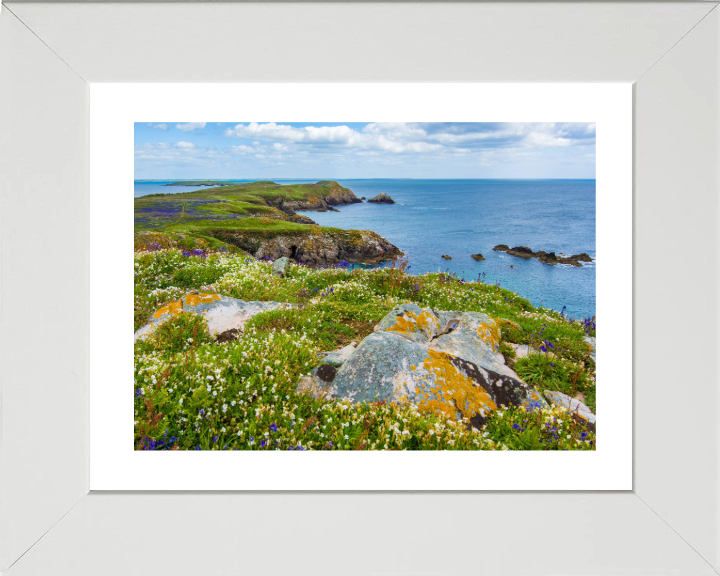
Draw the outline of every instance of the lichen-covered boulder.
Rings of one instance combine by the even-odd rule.
[[[273,264],[273,270],[275,274],[281,277],[285,276],[291,260],[287,257],[281,257],[276,260]]]
[[[558,406],[562,406],[569,409],[578,420],[586,424],[591,430],[595,431],[596,421],[596,416],[592,412],[585,404],[578,400],[562,393],[558,391],[545,391],[543,396],[553,405]]]
[[[180,312],[190,312],[202,315],[207,322],[210,334],[214,335],[235,329],[242,329],[245,323],[253,316],[261,312],[295,306],[287,303],[256,301],[244,301],[211,293],[189,293],[177,301],[171,302],[157,310],[151,317],[149,322],[134,333],[134,340],[142,339],[149,335],[160,325]]]
[[[411,303],[396,307],[380,322],[378,331],[366,337],[340,366],[324,363],[299,382],[298,391],[311,394],[317,398],[337,397],[357,402],[389,401],[412,402],[425,412],[440,412],[457,419],[466,418],[478,428],[484,424],[488,415],[502,405],[518,405],[547,408],[548,404],[537,391],[522,381],[504,362],[498,350],[500,334],[499,323],[485,314],[466,312],[436,312]]]

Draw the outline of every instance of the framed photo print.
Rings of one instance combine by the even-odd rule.
[[[4,3],[0,15],[0,191],[1,456],[0,483],[0,571],[13,575],[146,573],[430,575],[485,571],[495,574],[715,574],[720,566],[718,526],[716,312],[717,304],[718,13],[715,2],[653,3],[39,3]]]

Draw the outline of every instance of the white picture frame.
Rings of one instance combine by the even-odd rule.
[[[487,569],[492,574],[715,574],[720,566],[716,337],[714,321],[717,308],[718,64],[719,17],[715,2],[568,4],[37,4],[17,2],[5,5],[0,16],[0,100],[3,125],[0,170],[2,200],[1,233],[2,467],[0,482],[0,570],[9,574],[180,573],[447,574]],[[458,82],[541,81],[633,82],[635,95],[634,284],[634,490],[618,493],[533,492],[379,493],[88,493],[88,303],[89,251],[88,83],[168,81],[264,81]],[[369,553],[357,554],[358,542],[375,543]],[[305,31],[303,44],[291,41],[299,29]],[[27,214],[31,212],[36,233],[28,233]],[[683,335],[691,344],[691,350],[683,352]],[[381,531],[391,538],[368,540]]]

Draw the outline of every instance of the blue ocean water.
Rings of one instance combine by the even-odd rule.
[[[595,180],[373,180],[339,180],[340,184],[351,189],[357,196],[371,198],[382,192],[389,194],[397,203],[393,205],[357,204],[339,207],[339,212],[308,212],[304,213],[322,226],[374,230],[400,248],[408,256],[411,274],[442,271],[454,272],[468,280],[475,280],[483,273],[485,283],[496,283],[525,297],[535,304],[558,310],[565,306],[567,315],[577,318],[594,316],[596,303],[596,262],[584,263],[582,268],[565,265],[547,265],[536,259],[527,260],[491,250],[497,244],[528,246],[535,251],[542,250],[570,255],[585,252],[595,259],[596,236]],[[135,197],[152,193],[182,192],[186,187],[159,187],[159,182],[135,182]],[[478,263],[469,255],[480,252],[487,259]],[[311,182],[300,180],[274,180],[280,183]],[[452,256],[452,260],[442,259],[443,253]]]

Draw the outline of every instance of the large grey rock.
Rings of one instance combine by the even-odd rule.
[[[504,363],[498,349],[500,334],[499,323],[485,314],[465,312],[434,312],[411,303],[396,307],[379,323],[379,330],[367,336],[339,367],[322,364],[300,382],[298,391],[311,394],[317,398],[339,397],[356,402],[390,401],[415,403],[424,412],[440,412],[455,418],[469,418],[471,423],[479,428],[491,412],[501,406],[518,405],[547,408],[548,404],[536,390],[525,383]]]
[[[134,335],[135,340],[142,339],[148,336],[159,326],[180,312],[191,312],[202,315],[207,322],[209,331],[212,335],[219,334],[232,329],[242,329],[245,323],[256,314],[271,310],[294,307],[294,304],[275,302],[253,301],[244,301],[211,293],[188,293],[179,300],[168,304],[157,310],[146,325],[137,330]]]

